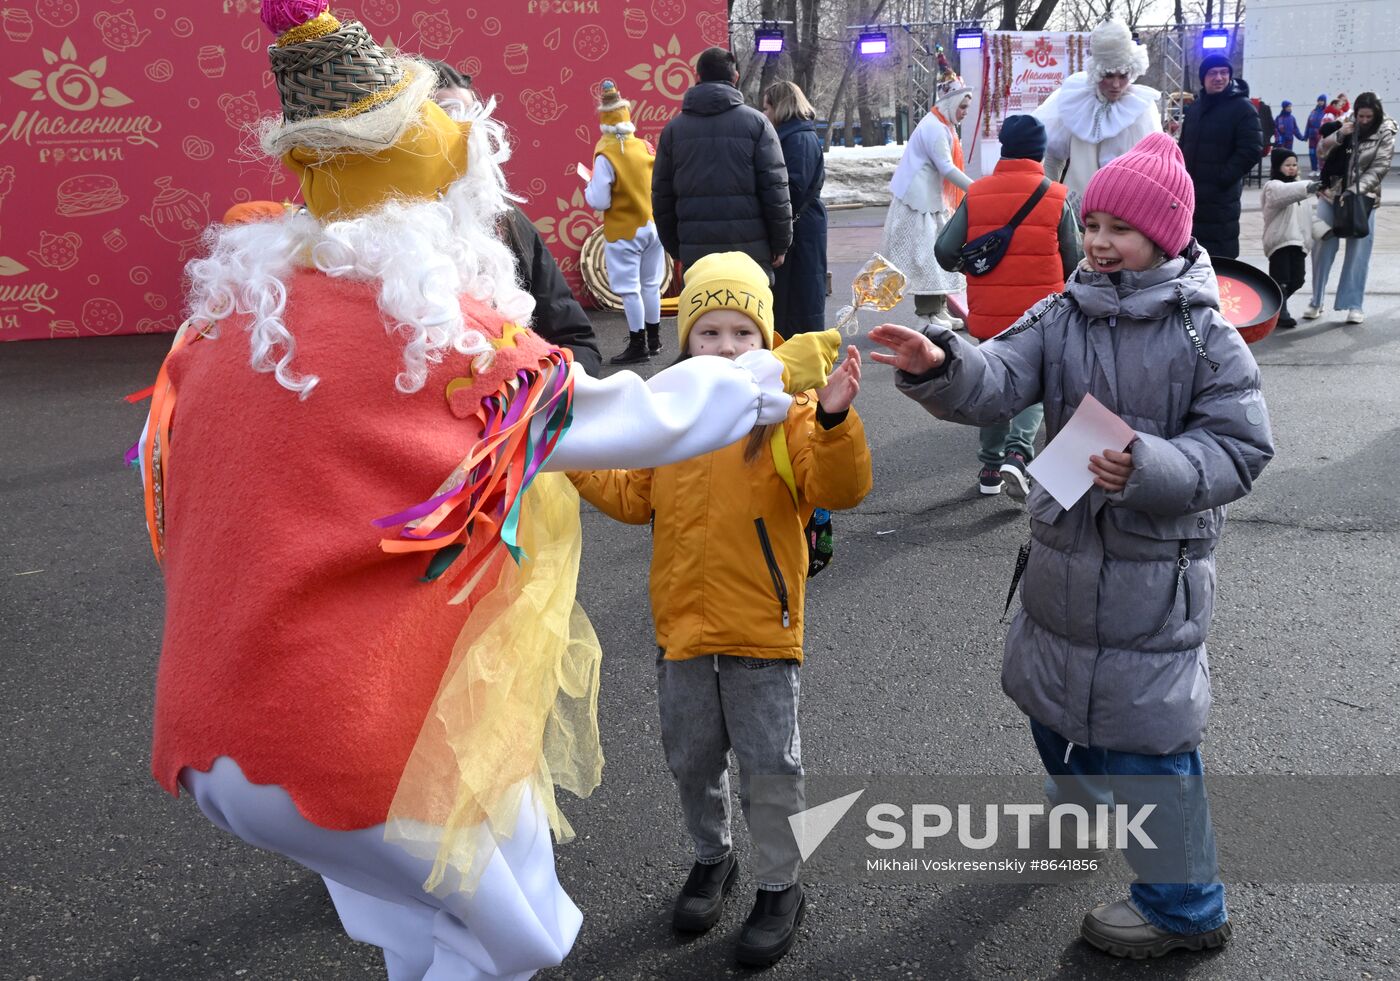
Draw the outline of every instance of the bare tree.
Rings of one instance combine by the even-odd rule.
[[[1106,19],[1115,15],[1124,20],[1129,28],[1136,30],[1155,5],[1155,0],[1061,0],[1059,20],[1068,31],[1089,31]]]
[[[1002,31],[1013,31],[1020,30],[1035,31],[1045,29],[1060,0],[1039,0],[1033,5],[1025,0],[1001,0],[1002,15],[997,30]]]

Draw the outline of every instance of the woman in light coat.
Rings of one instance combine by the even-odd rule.
[[[1334,305],[1338,313],[1345,311],[1347,324],[1362,324],[1365,318],[1363,308],[1369,263],[1375,235],[1375,213],[1380,204],[1382,183],[1391,166],[1397,133],[1397,120],[1385,116],[1381,101],[1373,92],[1364,92],[1357,97],[1353,119],[1340,125],[1338,144],[1323,165],[1324,188],[1317,203],[1316,214],[1320,222],[1329,227],[1333,224],[1334,210],[1344,192],[1351,191],[1369,202],[1368,234],[1360,238],[1348,238]],[[1322,315],[1327,282],[1340,245],[1335,235],[1323,234],[1312,255],[1312,303],[1304,312],[1304,319],[1316,319]],[[1323,132],[1336,124],[1324,124]]]

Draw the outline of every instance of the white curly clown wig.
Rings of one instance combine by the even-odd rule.
[[[303,211],[270,221],[210,229],[206,234],[207,257],[190,262],[186,271],[192,282],[188,314],[194,321],[215,324],[233,314],[249,315],[250,362],[255,371],[273,373],[279,385],[306,398],[319,380],[309,365],[293,369],[297,340],[283,319],[287,300],[286,277],[296,266],[309,264],[329,276],[380,283],[378,303],[386,330],[404,336],[403,365],[395,380],[396,389],[408,395],[423,388],[429,369],[449,351],[489,359],[494,349],[480,332],[466,326],[458,299],[464,294],[493,305],[505,318],[525,324],[533,311],[535,301],[518,286],[513,255],[497,235],[497,222],[510,206],[501,165],[510,155],[504,127],[491,118],[495,100],[469,109],[469,171],[433,202],[392,201],[374,212],[358,218],[323,223]]]
[[[1104,21],[1095,28],[1091,36],[1090,45],[1091,49],[1087,70],[1089,77],[1096,82],[1109,74],[1125,74],[1129,82],[1133,82],[1148,70],[1149,59],[1146,47],[1134,41],[1130,30],[1124,22],[1116,18],[1111,18]]]

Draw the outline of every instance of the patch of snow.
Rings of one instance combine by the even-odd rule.
[[[904,148],[899,143],[873,147],[833,147],[825,156],[826,178],[821,198],[829,205],[885,206],[889,204],[888,186]]]

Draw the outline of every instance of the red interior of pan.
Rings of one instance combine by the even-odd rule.
[[[1283,301],[1282,294],[1276,282],[1266,273],[1246,263],[1234,259],[1210,257],[1219,282],[1221,314],[1234,325],[1247,343],[1255,343],[1270,333],[1277,324]]]

